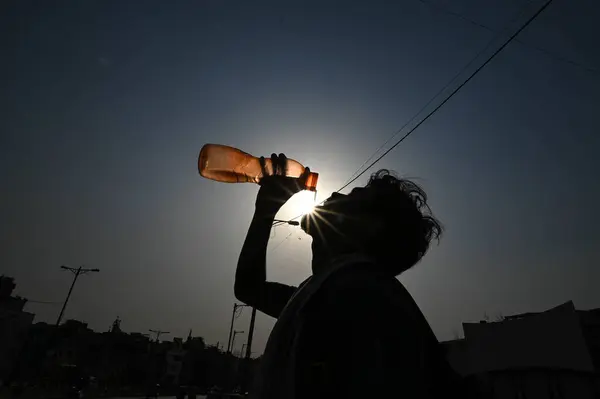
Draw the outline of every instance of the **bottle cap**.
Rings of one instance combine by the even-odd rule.
[[[316,190],[319,174],[314,172],[310,172],[307,177],[305,185],[305,189],[311,191],[316,191]]]

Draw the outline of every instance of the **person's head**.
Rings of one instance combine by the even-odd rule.
[[[440,237],[443,227],[432,215],[427,202],[427,196],[421,187],[409,180],[397,178],[387,170],[381,170],[373,174],[365,187],[355,188],[347,195],[335,193],[320,206],[302,219],[302,228],[313,237],[313,272],[323,264],[323,260],[343,253],[360,252],[372,258],[385,268],[386,272],[397,275],[412,267],[421,259],[428,249],[431,241]]]

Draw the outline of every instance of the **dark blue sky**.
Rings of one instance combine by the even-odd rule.
[[[2,46],[0,105],[0,272],[17,277],[18,293],[35,300],[62,301],[72,278],[58,269],[60,265],[99,267],[102,273],[80,279],[66,317],[86,320],[93,329],[105,330],[118,314],[127,332],[162,328],[184,337],[189,327],[212,343],[226,340],[233,297],[234,268],[253,209],[256,185],[226,185],[200,179],[195,166],[199,149],[207,141],[232,145],[259,156],[281,151],[320,172],[320,200],[342,185],[370,155],[494,38],[495,34],[415,0],[367,2],[347,1],[89,1],[66,2],[18,1],[2,4],[0,42]],[[414,270],[401,277],[441,339],[450,339],[461,323],[495,315],[547,309],[571,298],[579,308],[600,307],[599,213],[600,76],[548,56],[527,45],[512,43],[453,99],[378,165],[419,180],[430,195],[432,209],[448,228],[443,239]],[[518,39],[591,68],[600,67],[598,46],[600,6],[596,0],[556,0]],[[309,274],[310,239],[294,227],[281,227],[275,230],[269,255],[269,278],[296,285]],[[527,0],[430,1],[498,30],[515,31],[541,3]],[[256,350],[261,352],[274,320],[262,315],[258,322]],[[39,320],[55,320],[60,307],[28,304]],[[479,65],[508,36],[505,32],[475,63]],[[294,206],[288,206],[281,216],[294,216]],[[237,328],[247,329],[245,315]],[[365,184],[368,173],[356,183]]]

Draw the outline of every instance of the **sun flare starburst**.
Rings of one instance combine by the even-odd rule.
[[[305,215],[313,212],[315,205],[315,198],[314,193],[307,191],[302,191],[294,196],[292,200],[290,205],[293,209],[295,214],[301,215]]]

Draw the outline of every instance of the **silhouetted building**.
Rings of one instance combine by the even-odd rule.
[[[154,371],[155,361],[151,354],[151,343],[148,336],[138,333],[126,333],[120,330],[120,321],[118,329],[112,328],[110,332],[95,335],[99,338],[102,351],[101,362],[95,362],[95,374],[102,385],[110,391],[125,395],[132,394],[146,385],[148,380],[152,378],[150,374]]]
[[[5,380],[13,370],[27,335],[27,330],[29,329],[34,318],[34,314],[27,312],[23,310],[27,300],[18,296],[11,295],[16,287],[13,277],[0,276],[0,380]]]
[[[74,378],[83,379],[83,385],[93,385],[102,392],[107,390],[118,395],[139,393],[149,377],[150,359],[148,337],[138,333],[127,334],[122,332],[112,332],[97,333],[88,328],[87,324],[76,320],[68,320],[58,327],[44,323],[37,323],[32,326],[20,366],[20,380],[40,387],[46,395],[63,392],[65,385]]]
[[[67,320],[58,327],[53,324],[39,323],[32,325],[27,336],[27,342],[21,354],[16,381],[34,387],[35,393],[28,392],[34,397],[61,397],[73,381],[84,387],[86,397],[105,395],[118,397],[129,396],[143,396],[149,388],[160,384],[162,394],[174,394],[179,384],[197,387],[199,393],[215,385],[223,386],[227,379],[225,367],[232,356],[225,354],[217,348],[206,346],[202,337],[192,337],[190,333],[185,343],[177,337],[173,342],[165,341],[159,342],[153,341],[145,334],[124,332],[121,327],[121,320],[117,318],[108,331],[101,333],[92,331],[85,322],[74,320]]]
[[[596,371],[600,371],[600,309],[594,309],[590,310],[578,310],[577,312],[579,316],[583,330],[584,337],[586,341]]]
[[[165,374],[163,380],[166,384],[175,386],[179,384],[179,380],[182,370],[185,356],[187,351],[183,347],[183,342],[181,338],[174,338],[172,347],[166,353],[166,367]]]
[[[88,324],[77,320],[67,320],[58,327],[58,336],[60,339],[57,343],[56,348],[53,352],[55,362],[61,365],[82,365],[86,363],[90,356],[89,352],[90,348],[89,342],[93,339],[93,331],[88,328]]]
[[[507,317],[498,322],[463,323],[464,339],[441,343],[446,348],[448,359],[455,370],[478,386],[481,398],[533,398],[590,399],[598,397],[598,368],[594,366],[590,342],[585,332],[586,327],[597,322],[597,312],[588,314],[576,311],[571,301],[545,312],[524,314]],[[598,344],[598,335],[590,338]],[[582,319],[581,314],[585,314],[586,323]],[[587,332],[591,336],[598,333],[594,333]]]

